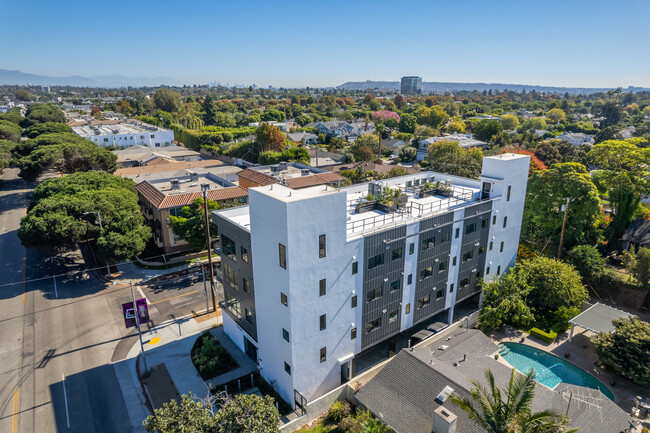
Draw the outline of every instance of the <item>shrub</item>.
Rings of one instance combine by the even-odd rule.
[[[529,335],[540,339],[550,344],[554,342],[557,336],[557,332],[551,330],[547,332],[537,328],[533,328],[528,331]]]
[[[363,424],[361,420],[355,417],[351,416],[347,416],[339,422],[338,426],[341,431],[349,433],[361,433],[363,430]]]
[[[191,359],[199,374],[205,380],[210,379],[239,367],[237,363],[209,331],[206,331],[198,337],[193,346],[191,352]]]
[[[580,309],[565,306],[561,306],[555,313],[554,318],[554,330],[561,332],[568,330],[569,325],[568,321],[572,318],[576,316],[580,313]]]
[[[337,423],[341,422],[342,420],[350,415],[351,409],[349,402],[345,401],[337,401],[329,408],[327,415],[328,418]]]

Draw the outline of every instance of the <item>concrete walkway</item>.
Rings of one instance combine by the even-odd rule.
[[[192,268],[196,268],[197,272],[200,272],[199,262],[173,266],[168,269],[147,269],[137,266],[132,262],[129,262],[113,266],[119,269],[119,276],[116,274],[115,278],[111,278],[112,281],[119,283],[127,283],[130,281],[145,282],[159,276],[165,275]]]
[[[241,377],[255,372],[257,368],[255,363],[244,353],[238,348],[235,344],[225,333],[222,327],[219,327],[211,329],[211,333],[234,359],[238,363],[239,368],[220,375],[208,381],[209,384],[213,386],[219,386]]]
[[[190,355],[191,349],[195,341],[202,332],[221,324],[221,315],[215,319],[205,320],[197,320],[192,317],[181,318],[163,323],[143,333],[143,341],[146,355],[138,357],[140,350],[140,342],[136,339],[125,360],[113,364],[125,401],[130,421],[134,431],[138,433],[145,431],[141,423],[152,413],[147,407],[143,389],[138,379],[135,359],[139,360],[140,371],[144,371],[145,358],[148,369],[156,365],[164,364],[170,375],[174,385],[181,395],[190,393],[199,398],[203,398],[208,395],[209,391],[206,383],[202,380],[191,361]]]

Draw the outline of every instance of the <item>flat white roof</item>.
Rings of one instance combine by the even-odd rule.
[[[169,131],[169,130],[140,122],[132,121],[126,121],[121,123],[104,125],[84,125],[72,127],[73,131],[77,134],[83,137],[107,135],[138,134],[165,131]]]
[[[272,184],[272,185],[250,188],[252,190],[257,191],[263,194],[285,202],[293,202],[325,195],[329,195],[341,192],[342,191],[333,186],[325,185],[296,189],[292,189],[279,184]]]

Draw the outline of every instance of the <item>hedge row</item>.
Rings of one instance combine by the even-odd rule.
[[[201,128],[201,130],[195,130],[186,128],[180,124],[172,123],[169,128],[174,131],[174,139],[181,142],[188,148],[199,152],[201,145],[211,145],[230,142],[255,133],[255,128],[243,127],[245,128],[227,128],[210,126]]]
[[[557,331],[556,333],[553,329],[547,332],[537,328],[533,328],[528,331],[529,335],[540,339],[550,344],[554,342],[557,336]]]

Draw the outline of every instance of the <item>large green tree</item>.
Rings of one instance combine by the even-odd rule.
[[[490,279],[483,282],[482,287],[483,295],[480,322],[481,329],[488,331],[499,327],[505,323],[520,327],[527,328],[534,320],[534,316],[530,308],[526,303],[526,299],[530,289],[525,280],[517,272],[511,272],[499,278]]]
[[[611,333],[601,333],[592,339],[601,362],[609,369],[625,377],[642,386],[650,385],[650,324],[637,318],[629,320],[623,319],[613,320],[615,331]]]
[[[596,244],[601,234],[599,223],[604,219],[597,189],[584,166],[578,163],[559,163],[546,170],[535,171],[529,179],[522,226],[522,239],[539,244],[546,244],[550,239],[556,246],[559,242],[564,214],[562,206],[566,204],[566,198],[570,199],[566,222],[564,244],[568,249],[577,244]]]
[[[20,123],[21,127],[27,128],[38,123],[54,122],[61,123],[65,123],[65,116],[62,110],[51,104],[32,104],[27,111],[24,119]]]
[[[35,124],[31,126],[25,130],[25,134],[28,138],[32,139],[44,134],[55,133],[73,133],[72,128],[66,124],[62,123],[50,122],[42,123]]]
[[[488,433],[569,433],[577,431],[577,428],[569,429],[569,418],[550,409],[535,412],[531,409],[537,383],[532,376],[536,373],[532,370],[524,377],[513,368],[507,387],[504,391],[505,397],[497,384],[491,370],[486,369],[485,374],[487,381],[487,387],[476,380],[470,380],[472,387],[470,392],[471,398],[461,397],[453,393],[450,400],[469,414],[470,418],[476,422]]]
[[[493,137],[498,136],[502,132],[504,128],[502,124],[497,120],[481,120],[475,124],[473,130],[472,130],[474,138],[487,142],[492,141]]]
[[[20,137],[23,131],[20,126],[10,121],[6,120],[0,120],[0,140],[6,140],[16,142],[20,142]]]
[[[214,417],[217,433],[279,433],[279,428],[280,416],[275,406],[275,402],[273,398],[269,396],[261,397],[256,395],[242,394],[238,394],[233,398],[228,400],[221,407]]]
[[[609,192],[609,197],[613,213],[613,217],[610,227],[610,236],[613,238],[621,236],[639,205],[642,195],[650,193],[650,148],[642,148],[638,146],[642,139],[634,138],[625,140],[609,140],[595,145],[588,154],[596,166],[602,169],[600,180],[603,185]]]
[[[255,144],[258,152],[271,151],[279,152],[284,148],[286,138],[284,134],[280,129],[265,122],[257,128],[255,133],[256,137]]]
[[[435,105],[429,108],[422,106],[417,109],[415,113],[418,123],[428,126],[435,129],[439,129],[444,126],[449,118],[449,116],[440,105]]]
[[[154,95],[153,99],[157,109],[172,113],[178,112],[182,104],[182,99],[180,95],[172,90],[163,88],[157,90]]]
[[[24,245],[28,247],[60,251],[67,249],[76,242],[96,237],[101,257],[111,260],[128,259],[142,252],[151,235],[151,231],[144,223],[144,218],[140,211],[134,181],[98,171],[76,173],[60,178],[51,178],[41,183],[35,188],[28,214],[22,219],[18,234]],[[103,230],[95,223],[96,215],[88,212],[100,212]]]
[[[443,140],[431,143],[426,159],[431,169],[438,172],[465,177],[476,178],[480,175],[482,167],[482,152],[478,149],[472,149],[464,150],[457,141]]]
[[[216,433],[215,421],[209,409],[203,402],[194,400],[191,395],[183,395],[180,404],[175,400],[163,404],[163,407],[155,409],[152,415],[146,418],[143,423],[147,432],[152,433]]]
[[[182,208],[179,216],[170,215],[170,226],[175,234],[189,243],[193,249],[199,251],[206,248],[205,227],[205,206],[202,198],[196,198],[191,205]],[[217,201],[208,200],[208,210],[210,216],[212,211],[218,209],[218,205]],[[211,234],[216,234],[216,228],[211,225]]]

